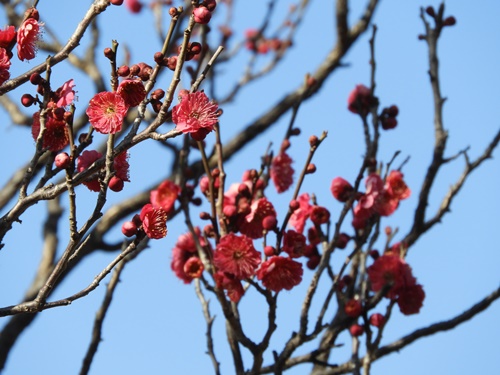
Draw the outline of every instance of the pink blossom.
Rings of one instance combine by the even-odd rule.
[[[306,245],[306,239],[304,235],[293,230],[289,230],[283,234],[283,245],[282,250],[288,254],[292,258],[297,258],[303,256],[305,251]]]
[[[73,103],[75,96],[75,92],[73,88],[75,87],[74,81],[75,80],[71,79],[66,82],[58,89],[56,91],[56,95],[58,99],[56,103],[57,107],[65,107]]]
[[[218,107],[216,104],[210,102],[208,98],[204,92],[200,91],[201,92],[188,93],[183,96],[180,103],[172,108],[172,120],[176,125],[178,130],[184,133],[189,133],[198,140],[203,139],[209,132],[213,130],[213,125],[217,123],[218,119],[217,115]]]
[[[154,239],[160,239],[165,237],[167,233],[167,225],[166,227],[167,214],[162,208],[158,207],[154,207],[150,204],[143,205],[140,215],[142,222],[142,227],[145,233],[149,238]]]
[[[353,91],[349,94],[348,101],[348,110],[356,114],[365,115],[369,112],[372,100],[371,93],[370,89],[362,84],[358,84]]]
[[[128,107],[134,107],[138,105],[145,99],[146,95],[146,91],[144,85],[140,79],[126,79],[122,81],[118,87],[117,92],[123,99],[125,103]]]
[[[84,150],[77,160],[77,171],[82,172],[86,170],[96,161],[102,157],[102,155],[100,152],[93,150]],[[98,178],[95,177],[82,183],[90,190],[96,192],[100,191],[100,184]]]
[[[142,9],[143,5],[140,1],[136,0],[125,0],[125,4],[128,9],[133,13],[139,13]]]
[[[239,220],[238,225],[240,232],[253,239],[262,238],[264,234],[264,229],[262,223],[264,219],[269,216],[276,216],[276,212],[271,202],[266,199],[268,198],[261,198],[254,202],[253,202],[250,208],[250,213],[243,217]]]
[[[52,151],[58,151],[62,149],[68,145],[69,141],[69,133],[68,128],[65,122],[57,120],[50,115],[47,115],[45,122],[45,131],[43,137],[43,142],[42,147],[48,149]],[[39,135],[41,126],[40,121],[40,115],[38,111],[33,114],[32,135],[34,140],[36,141]]]
[[[210,11],[205,7],[203,6],[199,6],[193,10],[194,19],[196,23],[203,24],[208,24],[210,20],[212,15]]]
[[[0,48],[0,85],[2,84],[10,78],[10,73],[9,71],[11,64],[7,51],[3,48]]]
[[[173,209],[174,205],[181,190],[179,186],[173,182],[169,180],[165,180],[159,185],[157,189],[151,191],[150,196],[150,201],[154,206],[158,206],[163,208],[169,214]]]
[[[256,274],[258,279],[261,280],[263,285],[267,288],[276,292],[283,290],[290,290],[295,286],[299,284],[302,280],[303,271],[302,264],[295,261],[288,257],[274,256],[263,262],[260,268],[258,269]]]
[[[0,48],[9,49],[15,42],[16,36],[17,34],[14,26],[7,26],[2,30],[0,30]]]
[[[226,290],[227,295],[231,301],[236,303],[240,300],[244,293],[244,289],[242,285],[240,280],[233,275],[218,271],[214,276],[215,281],[217,286],[217,288],[221,289]]]
[[[18,58],[22,61],[26,60],[30,60],[34,58],[36,54],[36,44],[40,37],[40,28],[41,24],[33,18],[27,18],[23,23],[18,29],[17,38],[17,50]]]
[[[233,275],[237,278],[241,280],[251,277],[254,274],[255,270],[261,261],[260,253],[254,248],[252,240],[245,236],[238,236],[232,233],[229,233],[221,238],[214,253],[214,264],[219,270]]]
[[[105,134],[113,134],[118,132],[122,129],[123,120],[126,115],[128,108],[123,99],[120,95],[114,92],[100,92],[93,97],[90,101],[86,113],[92,126],[99,132]]]
[[[271,164],[270,175],[278,193],[282,193],[288,190],[293,183],[293,178],[294,170],[291,165],[293,161],[290,157],[286,152],[283,152],[278,155],[274,157]]]
[[[303,233],[305,225],[307,218],[309,218],[312,208],[309,202],[310,198],[309,194],[304,193],[299,196],[297,200],[299,203],[299,208],[294,210],[289,220],[289,224],[294,227],[297,232]]]

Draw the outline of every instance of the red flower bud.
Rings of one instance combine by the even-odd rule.
[[[349,329],[350,334],[355,337],[361,336],[363,333],[363,327],[358,324],[353,324]]]
[[[399,113],[399,108],[395,105],[391,105],[387,110],[388,115],[392,117],[396,117]]]
[[[317,136],[313,135],[309,137],[309,143],[311,147],[314,147],[318,145],[319,140]]]
[[[378,328],[382,327],[384,325],[385,321],[385,319],[383,315],[379,313],[375,313],[371,315],[369,319],[370,324]]]
[[[277,223],[277,220],[275,216],[273,215],[269,215],[264,218],[262,222],[262,227],[266,230],[272,230],[276,227]]]
[[[114,60],[115,56],[116,58],[115,54],[111,48],[107,47],[104,50],[104,56],[110,60]]]
[[[130,69],[127,65],[123,65],[119,67],[117,71],[117,75],[121,77],[128,77],[130,74]]]
[[[209,213],[204,211],[199,214],[199,216],[201,220],[210,220],[211,217]]]
[[[337,248],[341,249],[345,249],[346,246],[350,239],[350,236],[345,233],[340,233],[335,245]]]
[[[30,77],[30,81],[33,85],[37,85],[41,84],[44,80],[39,73],[33,73]]]
[[[151,93],[151,97],[152,99],[161,100],[165,95],[165,91],[162,89],[157,89]]]
[[[210,11],[206,8],[202,6],[199,7],[194,9],[193,12],[195,22],[199,23],[200,24],[208,24],[210,20],[212,15]]]
[[[456,24],[456,18],[454,16],[450,16],[443,20],[443,26],[452,26]]]
[[[32,95],[28,94],[24,94],[21,98],[21,102],[24,107],[28,107],[32,105],[35,101],[35,99]]]
[[[306,170],[306,174],[311,174],[316,172],[316,168],[315,164],[311,163],[307,166]]]
[[[346,202],[351,196],[354,190],[352,186],[349,182],[344,179],[340,177],[335,177],[332,181],[330,189],[335,199],[336,199],[341,202]]]
[[[131,237],[136,234],[137,230],[137,228],[136,224],[132,221],[128,221],[124,223],[123,224],[121,229],[123,234],[127,237]]]
[[[345,304],[344,309],[346,315],[352,318],[356,318],[359,317],[362,311],[362,306],[361,304],[358,300],[352,299]]]
[[[130,75],[135,76],[139,75],[140,69],[139,65],[135,64],[130,67]]]
[[[223,214],[227,217],[231,217],[235,216],[238,212],[236,206],[232,205],[224,205],[223,210]]]
[[[60,153],[55,157],[54,162],[54,163],[57,168],[64,169],[68,168],[70,164],[70,160],[71,162],[69,155],[65,152],[61,153]]]
[[[293,211],[297,210],[300,206],[300,203],[296,200],[292,200],[289,205],[290,209]]]
[[[310,257],[307,262],[306,265],[308,268],[308,269],[313,270],[318,266],[321,260],[321,257],[318,255],[314,255]]]
[[[122,5],[124,0],[110,0],[110,3],[113,5],[118,6]]]
[[[264,254],[269,257],[275,255],[276,255],[276,250],[273,246],[269,246],[269,245],[264,247]]]
[[[110,179],[110,180],[108,185],[111,190],[115,192],[119,192],[119,191],[123,190],[124,185],[124,181],[118,177],[114,176]]]
[[[314,205],[310,213],[310,218],[312,222],[316,225],[319,225],[324,224],[328,222],[330,218],[330,213],[325,207]]]

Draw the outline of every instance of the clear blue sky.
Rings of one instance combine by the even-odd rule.
[[[212,374],[210,358],[205,355],[205,325],[193,287],[182,284],[170,271],[170,252],[179,234],[186,231],[182,218],[169,223],[169,237],[154,243],[133,262],[126,267],[104,325],[103,339],[91,369],[92,374],[136,374],[141,373]],[[495,238],[500,200],[495,187],[500,184],[498,154],[474,173],[452,207],[452,213],[411,248],[408,261],[427,295],[420,314],[408,317],[395,312],[382,342],[388,343],[416,329],[457,315],[498,286],[500,253]],[[440,42],[442,92],[447,98],[444,111],[445,126],[449,131],[448,156],[470,146],[471,158],[480,154],[500,125],[498,119],[500,4],[491,0],[474,6],[469,2],[448,1],[447,13],[457,17],[457,26],[445,30]],[[430,159],[433,142],[432,99],[427,73],[427,48],[416,36],[424,31],[418,10],[429,2],[388,0],[381,2],[373,20],[378,26],[376,46],[377,66],[377,93],[383,106],[397,104],[400,109],[398,129],[382,134],[380,159],[387,162],[396,150],[411,158],[404,171],[408,185],[417,193]],[[370,83],[368,36],[364,36],[353,48],[344,61],[348,66],[338,71],[328,80],[318,96],[302,105],[297,120],[303,134],[295,139],[291,151],[297,170],[306,156],[308,135],[329,131],[329,136],[316,155],[317,174],[306,180],[303,191],[317,194],[320,203],[330,208],[334,217],[341,207],[328,192],[332,177],[341,176],[352,180],[357,172],[363,151],[362,129],[358,118],[346,110],[346,97],[357,83]],[[375,364],[372,374],[500,374],[500,365],[495,359],[498,354],[500,302],[456,330],[419,341]],[[97,290],[72,305],[43,312],[22,336],[11,353],[4,374],[73,374],[78,372],[89,341],[94,315],[104,295],[104,283]],[[314,70],[334,42],[333,5],[331,1],[312,1],[288,60],[264,82],[253,83],[234,104],[225,106],[221,124],[225,138],[252,121],[254,114],[271,107],[284,91],[298,86],[306,73]],[[41,203],[30,211],[6,238],[6,246],[0,253],[0,306],[10,305],[20,301],[39,260],[41,239],[40,221],[44,218],[45,203]],[[152,33],[150,12],[133,17],[124,7],[114,7],[98,22],[105,33],[105,47],[112,38],[129,46],[134,61],[150,58],[161,47]],[[0,112],[0,181],[4,181],[33,151],[33,142],[28,131],[11,125],[4,112]],[[131,182],[117,200],[161,179],[169,161],[161,157],[160,149],[147,144],[131,152]],[[41,2],[39,8],[42,19],[65,40],[84,13],[89,2]],[[312,273],[305,271],[304,285],[280,296],[278,337],[271,342],[278,351],[297,325],[301,297]],[[244,150],[241,156],[228,164],[228,182],[238,182],[244,169],[257,167],[269,141],[282,138],[289,116],[285,116],[278,127]],[[95,254],[84,261],[52,298],[61,298],[84,288],[111,259],[111,255]],[[241,37],[245,29],[257,26],[268,1],[237,1],[235,38]],[[247,330],[258,336],[267,311],[261,300],[250,295],[242,301],[241,309]],[[429,212],[435,210],[443,196],[462,171],[463,161],[459,159],[444,168],[432,193]],[[217,316],[215,327],[216,352],[224,374],[232,374],[232,363],[225,343],[223,317],[213,301],[212,310]],[[61,64],[54,71],[55,83],[61,83],[74,76],[78,92],[78,109],[83,110],[93,94],[80,77]],[[400,233],[407,233],[417,200],[414,194],[384,224],[400,227]],[[347,348],[335,351],[330,361],[340,363],[349,357],[350,338],[345,335],[340,338]],[[78,190],[81,207],[96,196],[82,188]],[[276,22],[293,1],[283,0],[278,3]],[[13,66],[13,75],[45,58],[42,53],[35,62]],[[353,1],[351,20],[358,15],[362,1]],[[241,66],[227,73],[227,83],[239,74]],[[279,197],[282,218],[288,196]],[[290,374],[306,374],[308,368],[302,366]],[[33,92],[32,86],[27,85],[18,93]],[[0,19],[7,22],[1,8]],[[342,262],[344,253],[335,260]]]

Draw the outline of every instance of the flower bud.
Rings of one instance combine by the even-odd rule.
[[[428,6],[425,11],[426,11],[427,14],[432,17],[435,17],[435,11],[433,7],[432,6]]]
[[[396,117],[399,113],[399,108],[395,105],[391,105],[387,110],[388,115],[392,117]]]
[[[175,71],[175,69],[177,65],[177,61],[178,57],[177,56],[174,56],[167,58],[167,68],[173,71]]]
[[[226,204],[223,208],[223,213],[225,216],[230,218],[231,217],[235,216],[238,212],[238,211],[235,205],[230,205]]]
[[[373,313],[369,318],[369,320],[370,324],[378,328],[382,327],[384,325],[385,321],[385,319],[383,315],[379,313]]]
[[[312,174],[316,172],[316,168],[315,164],[311,163],[307,166],[306,170],[306,174]]]
[[[210,11],[206,8],[202,6],[199,7],[194,9],[193,12],[195,22],[199,23],[200,24],[208,24],[210,20],[212,15]]]
[[[58,107],[54,109],[53,112],[52,112],[55,118],[60,121],[64,120],[64,116],[65,112],[64,108],[60,107]]]
[[[275,216],[274,215],[270,215],[268,216],[267,216],[263,219],[262,224],[263,229],[268,230],[273,230],[275,227],[276,229],[277,221],[277,220]]]
[[[39,73],[32,73],[30,77],[30,81],[33,85],[37,85],[42,84],[44,80]]]
[[[355,337],[361,336],[363,333],[363,328],[361,325],[357,324],[353,324],[349,329],[350,334]]]
[[[154,60],[157,64],[162,65],[163,63],[164,56],[162,52],[156,52],[154,55]]]
[[[114,176],[110,179],[110,180],[108,184],[109,187],[112,191],[117,192],[122,191],[124,186],[124,181],[118,177]]]
[[[130,75],[135,76],[139,75],[140,69],[139,65],[135,64],[130,67]]]
[[[61,169],[65,169],[69,167],[71,161],[69,156],[66,152],[62,152],[55,156],[54,163],[56,167]]]
[[[130,74],[130,68],[126,65],[121,65],[117,70],[117,75],[121,77],[128,77]]]
[[[296,210],[300,207],[300,203],[296,200],[292,200],[289,205],[289,206],[292,211],[292,212]]]
[[[177,9],[178,8],[172,7],[169,10],[169,15],[172,17],[174,17],[178,15],[179,13]]]
[[[189,49],[191,53],[193,53],[195,55],[199,54],[201,52],[202,48],[201,44],[197,42],[192,42],[194,43],[190,43]]]
[[[215,9],[217,4],[216,1],[217,0],[204,0],[203,3],[204,6],[211,12]]]
[[[110,0],[110,3],[113,5],[118,6],[122,5],[124,0]]]
[[[313,135],[309,137],[309,143],[311,147],[314,147],[318,145],[319,140],[317,136]]]
[[[344,313],[345,311],[346,315],[352,318],[356,318],[359,317],[362,311],[362,307],[361,303],[357,300],[353,299],[351,299],[345,304],[344,309]]]
[[[350,236],[345,233],[340,233],[338,238],[335,244],[336,247],[340,249],[345,249],[350,239]]]
[[[28,94],[24,94],[21,98],[21,102],[24,107],[29,107],[34,104],[35,100],[35,99],[32,95]]]
[[[450,16],[443,20],[443,26],[452,26],[456,24],[456,18],[454,16]]]
[[[210,220],[211,218],[210,214],[207,212],[204,211],[200,213],[199,216],[201,220]]]
[[[350,183],[344,179],[340,177],[335,177],[332,181],[330,189],[334,198],[341,202],[345,202],[350,198],[352,194],[354,189]]]
[[[162,89],[156,89],[151,93],[151,97],[152,99],[161,100],[165,95],[165,91]]]
[[[194,197],[191,201],[192,204],[196,206],[201,206],[202,202],[201,198],[197,197],[195,199]]]
[[[33,7],[27,9],[24,15],[25,19],[30,18],[32,18],[36,20],[37,21],[39,21],[39,13],[37,9]]]
[[[318,266],[321,260],[321,257],[318,255],[314,255],[310,257],[307,262],[306,265],[308,269],[313,270]]]
[[[269,246],[269,245],[264,247],[264,254],[268,257],[272,256],[276,254],[276,250],[273,246]]]
[[[137,232],[137,228],[136,224],[132,221],[128,221],[124,223],[123,222],[121,230],[123,234],[127,237],[131,237],[134,236]]]
[[[104,50],[104,56],[110,60],[114,60],[116,56],[112,49],[108,47],[107,46]]]

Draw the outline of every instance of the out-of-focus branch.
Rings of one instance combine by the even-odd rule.
[[[88,374],[89,370],[102,338],[102,329],[103,323],[111,303],[114,293],[119,282],[121,274],[126,264],[136,257],[145,247],[146,241],[142,241],[143,246],[139,247],[137,251],[128,255],[120,261],[114,269],[114,271],[106,289],[106,293],[100,308],[99,309],[96,314],[93,327],[91,341],[83,361],[82,367],[80,371],[80,375]]]
[[[0,105],[5,109],[9,116],[13,124],[20,125],[29,126],[31,122],[31,117],[24,114],[16,103],[12,101],[8,95],[2,95],[0,98]]]
[[[42,286],[43,286],[54,268],[54,261],[56,254],[58,242],[58,224],[62,214],[62,210],[59,204],[59,199],[55,199],[48,202],[48,214],[44,226],[44,242],[41,260],[34,278],[29,288],[24,297],[25,302],[33,300]],[[23,330],[36,318],[37,314],[22,314],[11,317],[0,333],[0,371],[4,368],[10,350]]]

